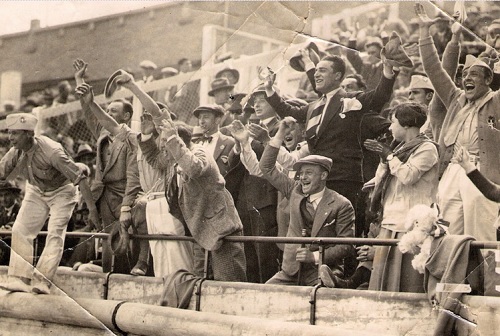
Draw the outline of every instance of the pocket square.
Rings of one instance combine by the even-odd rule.
[[[333,219],[331,219],[333,220],[324,224],[324,227],[330,226],[334,224],[335,224],[336,220],[335,218]]]

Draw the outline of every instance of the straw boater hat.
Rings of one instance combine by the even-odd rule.
[[[156,70],[157,69],[157,65],[153,62],[149,60],[145,60],[141,62],[139,64],[141,68]]]

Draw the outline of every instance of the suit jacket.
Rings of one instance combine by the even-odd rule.
[[[140,185],[137,161],[136,150],[134,145],[127,141],[113,141],[109,143],[111,156],[105,167],[101,158],[103,143],[106,139],[110,139],[109,133],[105,130],[102,127],[89,109],[84,107],[85,119],[87,126],[97,140],[97,147],[96,168],[95,177],[92,183],[91,188],[93,196],[96,201],[101,197],[106,189],[106,193],[108,201],[117,212],[121,206],[132,206],[138,194],[141,189]]]
[[[179,206],[187,226],[195,240],[204,248],[211,251],[219,248],[223,242],[221,238],[242,230],[242,225],[231,196],[225,187],[224,178],[220,173],[215,160],[204,151],[203,147],[194,144],[188,149],[180,137],[176,136],[167,143],[168,149],[174,160],[183,170],[183,175],[179,184]],[[139,144],[147,161],[153,165],[160,152],[153,138]]]
[[[386,130],[389,124],[386,120],[372,111],[380,111],[384,104],[390,99],[395,78],[388,79],[383,75],[377,88],[373,91],[348,93],[341,89],[331,98],[328,105],[317,135],[306,139],[311,154],[323,155],[332,159],[334,163],[328,180],[339,180],[363,182],[362,164],[363,158],[361,128],[376,124],[385,127],[378,127],[381,135]],[[314,108],[318,105],[318,101],[311,103],[307,106],[300,108],[286,103],[284,99],[275,94],[266,98],[281,117],[292,116],[299,122],[307,124]],[[356,98],[362,105],[361,110],[354,110],[347,112],[341,116],[344,98]]]
[[[355,219],[354,210],[349,200],[343,196],[332,190],[326,189],[323,196],[316,210],[312,228],[311,237],[354,237],[354,221]],[[275,165],[279,149],[268,145],[263,154],[260,163],[260,167],[265,178],[269,181],[286,197],[290,200],[290,223],[287,235],[289,237],[301,237],[301,232],[304,227],[304,223],[300,208],[301,200],[308,196],[303,194],[299,182],[288,177],[288,175],[276,169]],[[351,245],[332,245],[325,250],[324,259],[324,263],[335,269],[340,268],[343,264],[344,260],[354,254],[354,247]],[[298,272],[300,263],[295,260],[296,252],[299,245],[295,244],[286,244],[284,252],[282,270],[292,277]],[[311,245],[310,250],[317,250],[319,247]]]
[[[215,160],[221,174],[225,177],[229,170],[229,155],[231,151],[235,144],[235,140],[231,137],[225,135],[221,133],[219,134],[213,155],[214,160]]]

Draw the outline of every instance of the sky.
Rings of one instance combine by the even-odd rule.
[[[123,12],[151,6],[166,2],[166,0],[158,0],[154,1],[144,0],[118,0],[110,1],[106,0],[80,1],[54,0],[0,0],[0,35],[26,31],[30,29],[30,23],[32,19],[39,19],[42,28],[77,21]]]

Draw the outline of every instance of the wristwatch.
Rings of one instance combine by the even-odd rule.
[[[391,153],[386,157],[386,161],[391,161],[394,157],[393,153]]]

